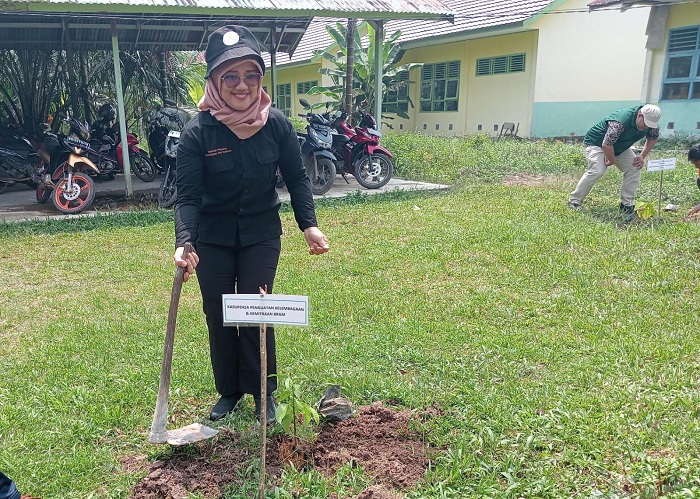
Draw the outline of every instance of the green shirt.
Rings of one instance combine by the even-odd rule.
[[[648,136],[651,129],[643,130],[639,130],[636,125],[636,121],[637,115],[642,106],[634,106],[634,107],[622,109],[614,112],[589,129],[584,138],[583,145],[595,145],[601,148],[608,128],[608,122],[613,121],[619,122],[623,125],[624,129],[622,133],[613,145],[614,153],[617,156],[629,148],[635,143],[641,139]]]

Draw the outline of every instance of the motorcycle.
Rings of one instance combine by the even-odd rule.
[[[148,141],[151,152],[151,157],[156,164],[159,170],[165,172],[158,194],[158,203],[161,208],[169,208],[174,205],[177,197],[176,180],[176,163],[177,149],[181,131],[185,124],[180,116],[180,112],[174,100],[166,98],[164,102],[164,106],[155,113],[148,127]]]
[[[331,123],[320,114],[309,112],[297,115],[307,119],[306,134],[297,133],[300,144],[304,166],[311,181],[312,194],[322,195],[329,191],[335,179],[336,173],[336,156],[331,152],[332,140],[332,132]]]
[[[87,155],[98,167],[101,175],[106,175],[110,181],[116,173],[123,173],[123,148],[118,135],[118,123],[111,124],[116,115],[115,109],[109,102],[99,107],[98,114],[99,118],[92,124],[90,138],[90,149]],[[144,182],[150,182],[155,179],[157,172],[156,167],[145,151],[138,146],[139,142],[137,135],[127,132],[127,145],[129,152],[130,164],[135,175]]]
[[[25,133],[10,124],[0,135],[0,195],[11,185],[17,183],[22,183],[34,189],[41,179],[38,172],[41,167],[41,160]]]
[[[175,101],[167,98],[164,101],[164,106],[156,111],[153,115],[148,125],[147,138],[150,154],[150,158],[157,168],[159,172],[165,172],[168,166],[168,160],[166,156],[166,143],[168,139],[168,135],[171,130],[179,131],[183,129],[185,124],[180,115],[180,112]]]
[[[177,198],[176,175],[176,164],[177,148],[179,141],[181,132],[176,130],[170,130],[167,135],[164,146],[164,160],[166,164],[165,174],[162,181],[158,194],[158,198],[159,206],[163,208],[169,208],[173,206]]]
[[[41,138],[42,142],[38,152],[43,161],[44,166],[48,165],[36,190],[37,201],[41,203],[51,198],[55,207],[64,214],[76,214],[88,208],[93,202],[95,195],[95,184],[90,175],[99,175],[99,169],[86,155],[90,147],[89,140],[89,130],[86,123],[70,117],[67,121],[70,132],[66,135],[59,135],[49,132],[46,125]]]
[[[347,113],[343,111],[332,120],[332,126],[334,130],[332,150],[339,159],[336,163],[337,169],[347,182],[346,174],[352,174],[361,186],[368,189],[376,189],[384,186],[389,182],[393,174],[392,153],[378,144],[382,133],[377,128],[376,121],[373,116],[360,110],[361,120],[358,126],[353,128],[347,122]],[[302,98],[299,102],[305,107],[310,105]],[[323,117],[331,121],[330,114],[327,110]]]

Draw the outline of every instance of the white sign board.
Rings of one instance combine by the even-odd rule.
[[[223,294],[222,298],[224,326],[264,324],[280,324],[302,326],[308,325],[308,296],[270,294],[262,296],[258,294]]]
[[[676,165],[676,158],[666,158],[668,159],[663,159],[649,160],[647,164],[647,171],[657,171],[670,170],[675,169]]]

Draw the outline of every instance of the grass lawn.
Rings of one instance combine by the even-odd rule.
[[[530,144],[514,144],[512,162],[504,148],[482,167],[463,160],[435,159],[435,172],[450,170],[454,189],[442,194],[351,195],[347,199],[318,203],[318,221],[331,242],[331,253],[311,258],[289,211],[284,211],[283,253],[275,289],[276,293],[309,295],[311,314],[309,328],[278,327],[277,339],[280,377],[294,377],[311,403],[331,384],[341,384],[345,396],[358,406],[390,398],[411,409],[437,408],[436,416],[420,425],[433,460],[425,481],[407,496],[421,498],[507,497],[700,497],[700,366],[698,316],[699,226],[681,218],[700,198],[693,169],[681,160],[678,169],[664,176],[664,202],[681,204],[681,210],[626,225],[617,213],[620,172],[608,172],[579,213],[566,209],[566,199],[582,171],[578,148],[547,149],[539,157]],[[147,443],[156,395],[173,270],[172,261],[173,224],[168,212],[128,214],[83,221],[0,225],[3,265],[0,287],[0,469],[13,478],[24,494],[47,498],[125,497],[140,475],[122,471],[121,457],[162,452]],[[171,390],[169,427],[203,421],[216,398],[198,289],[195,281],[185,284],[179,310]],[[317,497],[307,475],[289,470],[276,494],[306,488],[306,497]],[[659,174],[645,173],[637,201],[656,201]],[[233,490],[225,497],[247,497]]]

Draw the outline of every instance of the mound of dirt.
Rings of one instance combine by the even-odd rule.
[[[325,475],[332,476],[341,467],[348,464],[363,468],[366,475],[375,482],[359,494],[356,499],[397,499],[402,497],[401,491],[410,488],[423,479],[428,463],[424,445],[419,436],[408,427],[413,414],[410,410],[396,411],[377,402],[369,406],[360,407],[354,416],[337,424],[324,426],[316,439],[302,448],[289,437],[277,435],[269,440],[266,471],[271,481],[277,481],[286,465],[292,463],[299,469],[313,468]],[[258,455],[242,442],[238,434],[225,428],[220,428],[220,433],[215,439],[175,450],[171,457],[150,463],[142,456],[127,458],[122,461],[123,470],[130,473],[145,468],[147,475],[132,488],[130,498],[141,499],[185,499],[193,493],[205,498],[220,498],[224,489],[236,484],[236,477],[245,476],[244,471]]]

